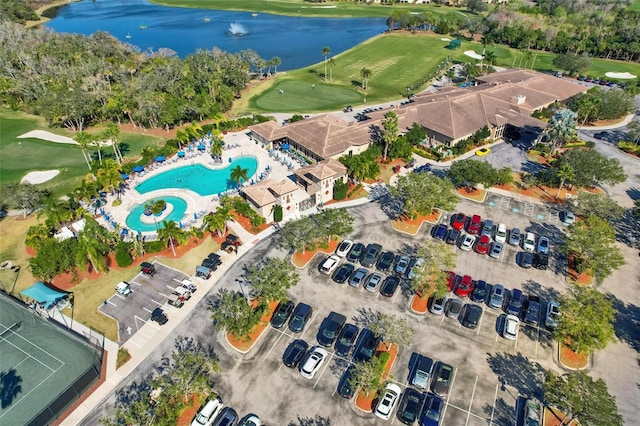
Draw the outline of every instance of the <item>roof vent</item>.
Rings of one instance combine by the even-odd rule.
[[[526,100],[526,96],[522,95],[517,95],[511,98],[512,102],[512,103],[516,105],[517,106],[524,104]]]

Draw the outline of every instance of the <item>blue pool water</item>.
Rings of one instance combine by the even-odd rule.
[[[129,229],[136,232],[143,232],[156,231],[156,227],[155,223],[145,223],[141,221],[141,217],[144,213],[145,208],[144,205],[146,201],[134,207],[126,219],[126,224]],[[173,209],[169,215],[161,220],[180,222],[184,215],[187,208],[187,202],[181,198],[172,196],[163,196],[156,199],[163,199],[168,204],[172,205]],[[161,227],[161,221],[157,224]]]
[[[174,188],[191,190],[202,196],[207,196],[224,192],[233,187],[233,183],[229,179],[231,169],[240,166],[244,169],[248,169],[248,176],[250,180],[256,172],[258,163],[256,158],[251,156],[244,156],[235,158],[227,167],[220,169],[210,169],[199,164],[186,166],[172,169],[150,178],[135,187],[138,192],[142,194],[161,189],[167,189]]]

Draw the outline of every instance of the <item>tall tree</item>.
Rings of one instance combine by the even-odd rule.
[[[594,187],[602,183],[610,185],[614,185],[625,181],[627,177],[622,166],[618,160],[613,158],[609,159],[595,150],[572,149],[567,151],[557,160],[553,163],[551,171],[552,175],[564,164],[569,164],[574,168],[575,172],[574,184],[583,187]]]
[[[363,90],[367,91],[368,85],[368,81],[371,75],[371,70],[367,68],[362,68],[360,72],[360,74],[363,80],[362,85]]]
[[[587,191],[579,191],[578,196],[569,200],[572,207],[572,211],[577,215],[586,217],[591,214],[595,215],[603,219],[610,220],[620,220],[624,215],[625,209],[605,193],[594,193]]]
[[[335,60],[332,58],[330,58],[328,62],[329,68],[329,80],[332,81],[332,74],[333,68],[335,65]]]
[[[547,158],[551,158],[551,156],[557,148],[561,147],[572,139],[577,136],[576,123],[577,114],[568,109],[561,109],[554,113],[549,122],[547,129],[547,133],[549,137],[550,145],[550,150]]]
[[[327,80],[327,64],[328,58],[331,53],[330,47],[326,46],[324,48],[323,46],[321,53],[324,57],[324,78],[326,82]]]
[[[251,286],[254,296],[267,302],[277,301],[286,299],[288,290],[299,283],[300,277],[297,271],[293,265],[288,259],[278,258],[268,258],[256,265],[248,265],[246,269],[245,279]]]
[[[230,175],[230,181],[236,184],[237,185],[242,185],[242,183],[248,181],[248,169],[244,168],[243,168],[239,165],[237,166],[231,170]]]
[[[122,165],[123,158],[118,145],[118,141],[120,134],[120,129],[116,123],[109,122],[106,127],[101,136],[105,141],[111,141],[112,146],[118,165]]]
[[[417,256],[420,261],[412,270],[410,280],[411,289],[423,298],[433,295],[437,299],[445,295],[448,290],[447,281],[448,280],[446,271],[455,267],[456,259],[456,253],[450,250],[443,250],[441,244],[432,239],[428,239],[425,243],[420,246],[417,251]]]
[[[343,208],[339,209],[328,208],[323,210],[320,214],[314,215],[313,218],[316,222],[323,233],[329,239],[333,237],[342,237],[352,232],[353,228],[354,217],[349,214],[347,210]]]
[[[619,413],[615,398],[609,392],[606,384],[602,379],[594,380],[583,371],[570,372],[558,377],[552,372],[548,370],[544,386],[544,398],[547,403],[556,406],[569,413],[582,424],[598,426],[623,426],[623,417]]]
[[[419,215],[429,215],[435,207],[445,210],[451,210],[457,204],[458,200],[454,192],[453,184],[447,179],[443,179],[429,173],[411,173],[407,175],[399,177],[398,181],[396,186],[390,188],[391,195],[395,198],[397,202],[401,207],[401,213],[411,218],[415,218]]]
[[[176,255],[175,246],[180,244],[183,238],[184,231],[179,227],[176,221],[170,220],[162,221],[162,227],[158,231],[158,237],[165,245],[169,245],[175,258]]]
[[[573,182],[576,176],[575,169],[569,164],[563,164],[556,170],[555,177],[560,180],[558,191],[555,197],[557,199],[560,195],[561,191],[564,186],[566,182]]]
[[[90,134],[84,131],[80,131],[74,135],[74,140],[77,142],[89,169],[92,170],[91,161],[91,156],[87,151],[92,143],[94,139],[93,135]]]
[[[377,312],[373,320],[369,325],[369,329],[374,333],[374,335],[382,337],[387,344],[387,348],[390,349],[393,344],[400,346],[410,345],[416,330],[410,327],[407,319],[403,317]]]
[[[247,303],[245,296],[239,293],[231,292],[227,290],[223,290],[218,301],[211,307],[211,318],[219,329],[224,330],[237,337],[243,337],[248,336],[254,326],[259,323],[267,308],[265,304],[259,304],[255,309]]]
[[[398,140],[398,118],[395,112],[391,111],[384,114],[384,119],[382,122],[382,128],[383,126],[381,137],[384,144],[383,158],[386,162],[388,153],[389,147]]]

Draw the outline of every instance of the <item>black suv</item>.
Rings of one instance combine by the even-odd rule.
[[[335,312],[331,312],[323,321],[320,326],[317,336],[317,340],[319,344],[326,347],[330,347],[334,343],[346,321],[346,317],[343,315]]]
[[[353,245],[353,246],[346,257],[346,259],[350,262],[354,263],[359,261],[362,255],[365,248],[365,246],[361,243],[357,243]]]
[[[376,262],[379,256],[382,249],[382,246],[378,244],[369,244],[366,249],[360,262],[364,266],[369,268],[373,266]]]
[[[290,331],[297,333],[303,331],[304,328],[309,319],[311,318],[313,310],[310,306],[304,303],[298,303],[293,312],[290,318],[289,323],[289,327]]]
[[[271,318],[270,322],[273,328],[279,329],[283,327],[286,323],[290,316],[292,312],[294,307],[294,303],[289,300],[279,303]]]
[[[286,349],[283,355],[283,362],[287,367],[292,368],[296,368],[301,360],[305,354],[309,346],[304,340],[298,339],[292,342]]]
[[[384,272],[388,272],[395,258],[395,256],[393,252],[387,251],[383,253],[382,253],[379,258],[375,267],[379,270]]]
[[[142,262],[140,266],[141,268],[141,272],[146,275],[151,276],[155,275],[156,271],[155,266],[152,264],[148,262]]]
[[[152,312],[151,316],[151,320],[157,322],[159,325],[163,325],[167,323],[168,319],[166,315],[163,310],[159,307],[156,307]]]
[[[361,333],[360,344],[357,351],[353,357],[355,362],[366,362],[372,359],[375,354],[382,338],[376,337],[372,331],[365,328]]]
[[[546,254],[540,253],[538,253],[534,255],[533,262],[533,267],[542,270],[547,270],[548,268],[549,260],[549,256]]]

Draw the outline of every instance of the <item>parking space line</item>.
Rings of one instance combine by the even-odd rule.
[[[130,281],[129,284],[134,284],[138,286],[142,286],[143,285],[135,281]]]
[[[135,342],[135,339],[128,339],[128,343],[129,342],[135,345],[140,348],[142,348],[142,345]]]
[[[451,395],[455,380],[456,375],[457,373],[457,369],[454,369],[454,373],[451,381],[451,385],[449,388],[448,394],[447,395],[447,399],[445,403],[445,406],[442,413],[442,418],[444,419]],[[456,408],[458,407],[453,407]]]
[[[107,299],[107,303],[109,304],[117,307],[117,305],[115,303],[111,302],[110,298],[108,301]]]
[[[480,335],[479,334],[482,324],[484,317],[484,308],[483,311],[483,315],[481,315],[478,326],[477,327],[476,335]]]
[[[158,290],[158,294],[160,294],[160,295],[168,298],[169,297],[165,294],[159,291]]]
[[[117,293],[113,296],[111,297],[115,297],[114,296],[119,298],[123,300],[126,300],[126,297],[118,293]]]
[[[523,214],[526,216],[532,216],[534,212],[534,208],[535,206],[533,204],[525,203]]]
[[[495,410],[495,406],[496,404],[498,391],[499,387],[499,382],[496,386],[494,397],[494,401],[492,406],[491,413],[489,421],[489,426],[492,426],[493,419]]]
[[[160,306],[164,305],[162,304],[164,303],[161,303],[153,299],[150,299],[152,302]]]
[[[465,426],[467,426],[471,413],[471,409],[476,388],[478,380],[478,376],[476,376],[473,388],[472,393],[470,400],[469,405],[467,412],[467,416],[465,424]]]
[[[395,304],[396,300],[398,296],[401,292],[402,291],[397,291],[400,289],[396,289],[396,291],[394,295],[391,300],[391,303],[394,304]]]
[[[142,307],[142,309],[150,313],[151,313],[153,312],[145,307]]]
[[[309,322],[305,327],[305,328],[302,332],[299,337],[301,339],[308,330],[310,328],[309,325],[310,324],[312,323],[317,316],[318,314],[318,312],[315,312],[312,317],[310,321]]]
[[[538,350],[540,337],[540,328],[538,327],[536,327],[537,334],[536,335],[535,349],[534,353],[534,357],[538,358],[537,357]]]
[[[263,363],[265,359],[266,359],[275,347],[279,341],[285,334],[283,333],[281,333],[276,340],[272,346],[269,350],[265,355],[262,360]],[[268,327],[271,328],[273,327]]]
[[[325,365],[322,371],[314,384],[313,388],[315,388],[322,377],[323,375],[330,363],[332,358],[333,358],[333,353],[330,353],[329,359],[325,363]]]

